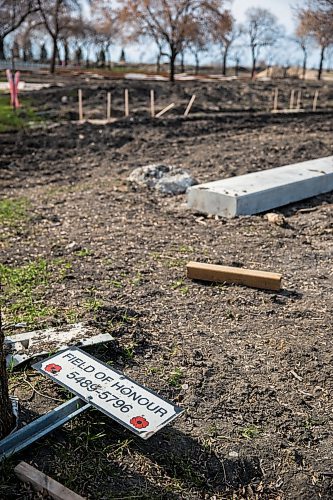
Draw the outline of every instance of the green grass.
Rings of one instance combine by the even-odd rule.
[[[171,287],[173,290],[177,290],[184,295],[188,293],[189,289],[189,287],[184,285],[184,281],[183,279],[179,279],[172,283]]]
[[[20,99],[21,107],[15,111],[13,109],[10,104],[10,95],[0,95],[0,132],[5,132],[19,129],[24,127],[30,122],[40,121],[40,118],[36,116],[35,112],[29,101]]]
[[[246,439],[253,439],[257,437],[261,434],[261,429],[255,426],[248,426],[250,427],[243,428],[241,431],[241,436],[245,438]]]
[[[27,216],[26,211],[26,199],[2,199],[0,202],[0,223],[6,225],[14,225],[18,222],[26,219]]]
[[[57,313],[57,309],[49,305],[46,298],[46,294],[51,282],[62,280],[64,276],[64,270],[67,271],[67,263],[53,261],[49,262],[44,259],[39,259],[20,266],[9,266],[0,263],[0,281],[3,287],[3,290],[0,296],[0,306],[3,312],[5,322],[12,323],[19,323],[23,322],[31,326],[35,325],[38,321],[43,320]]]
[[[180,387],[184,376],[182,370],[178,368],[176,368],[171,374],[168,381],[169,385],[173,387],[178,388]]]
[[[99,310],[103,305],[101,301],[99,300],[94,296],[95,297],[91,297],[87,298],[83,304],[83,307],[87,310],[85,311],[90,312],[97,313]]]
[[[84,257],[93,255],[93,251],[89,249],[85,248],[84,249],[78,250],[76,253],[76,255],[80,257]]]

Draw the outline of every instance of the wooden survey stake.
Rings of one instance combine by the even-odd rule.
[[[175,106],[175,103],[172,103],[163,109],[157,114],[156,113],[156,118],[158,118],[164,115],[164,114]]]
[[[278,107],[278,98],[279,90],[280,89],[276,88],[274,94],[273,111],[277,111]]]
[[[79,111],[79,120],[82,121],[83,121],[83,110],[82,95],[82,91],[80,88],[78,91],[78,95]]]
[[[15,467],[14,471],[16,475],[21,481],[30,483],[35,490],[39,492],[45,492],[55,500],[84,500],[83,497],[75,493],[66,487],[61,484],[25,462],[21,462]]]
[[[129,93],[128,89],[125,89],[124,93],[125,109],[125,117],[128,117],[129,115]]]
[[[280,290],[282,276],[276,273],[253,270],[217,265],[195,262],[189,262],[187,265],[187,277],[191,279],[214,282],[223,282],[243,285],[256,288],[271,290]]]
[[[155,94],[153,89],[151,90],[150,91],[150,113],[152,118],[155,117]]]
[[[316,111],[317,107],[317,103],[319,95],[319,91],[318,88],[315,92],[313,102],[313,111]]]
[[[109,92],[107,92],[107,120],[110,120],[111,118],[111,93]]]
[[[190,111],[196,97],[195,93],[191,98],[186,109],[184,113],[184,116],[187,117]]]

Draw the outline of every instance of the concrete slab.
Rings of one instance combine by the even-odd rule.
[[[333,156],[323,158],[252,173],[194,186],[188,189],[188,207],[201,213],[232,217],[239,215],[251,215],[324,193],[333,191]]]

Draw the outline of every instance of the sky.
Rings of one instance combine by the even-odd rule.
[[[296,6],[297,2],[290,0],[234,0],[232,3],[232,7],[231,9],[234,16],[238,22],[243,22],[245,19],[245,14],[246,10],[250,7],[259,7],[264,8],[269,10],[277,17],[279,22],[285,26],[288,32],[293,32],[295,23],[291,6],[292,5]]]

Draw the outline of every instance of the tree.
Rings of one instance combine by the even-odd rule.
[[[311,2],[311,7],[307,7],[299,10],[298,15],[299,24],[298,29],[302,33],[312,37],[315,42],[320,48],[320,56],[317,80],[321,79],[323,67],[326,51],[331,44],[333,44],[333,6],[330,0],[318,0],[315,2]]]
[[[239,75],[239,69],[241,58],[243,55],[243,46],[238,44],[232,46],[231,57],[235,64],[235,76],[238,77]]]
[[[82,50],[80,46],[79,45],[75,51],[75,63],[79,66],[81,66],[82,62],[82,56],[83,58],[82,51]]]
[[[15,38],[18,43],[19,47],[22,52],[22,57],[23,61],[33,61],[32,39],[33,33],[40,25],[40,21],[38,19],[36,15],[32,15],[20,26],[15,34]]]
[[[183,51],[187,44],[189,37],[189,27],[193,18],[205,16],[212,8],[221,8],[223,4],[223,0],[119,0],[120,7],[119,12],[119,16],[122,23],[131,30],[130,37],[137,39],[144,37],[148,37],[158,41],[158,45],[163,46],[166,51],[162,54],[169,58],[170,66],[170,80],[174,82],[175,70],[175,64],[177,56]]]
[[[5,59],[4,46],[4,41],[7,36],[21,26],[21,25],[27,18],[31,14],[37,10],[35,0],[0,0],[0,60]]]
[[[252,60],[251,78],[254,78],[257,62],[262,48],[267,47],[272,47],[282,35],[282,28],[278,25],[276,17],[268,10],[258,7],[254,7],[246,10],[246,21],[243,29],[248,38],[251,52]]]
[[[197,75],[199,71],[199,57],[200,53],[206,51],[209,39],[207,27],[205,23],[202,19],[193,18],[188,26],[188,49],[193,55],[195,59],[195,74]]]
[[[43,24],[52,41],[52,51],[50,67],[50,72],[54,74],[55,70],[56,61],[58,50],[58,42],[61,37],[62,33],[75,29],[81,10],[80,3],[76,0],[38,0],[39,9]]]
[[[45,45],[45,43],[43,43],[40,49],[40,57],[39,59],[41,63],[45,63],[47,60],[48,56],[47,51]]]
[[[15,419],[13,414],[11,402],[9,397],[8,386],[8,382],[6,366],[6,362],[4,350],[4,336],[2,328],[1,317],[1,311],[0,313],[0,440],[9,434],[14,427],[15,423]]]
[[[215,16],[211,24],[211,30],[213,42],[218,45],[222,56],[222,73],[225,77],[227,66],[227,60],[229,53],[231,47],[234,41],[239,37],[240,33],[240,29],[235,23],[234,19],[229,13],[223,14]]]
[[[90,32],[89,36],[92,40],[94,45],[99,49],[98,60],[104,68],[106,62],[110,62],[110,48],[111,46],[119,36],[119,31],[120,33],[118,18],[112,4],[107,0],[91,0],[91,18],[88,24],[88,29]]]
[[[315,10],[320,10],[320,9],[327,12],[327,10],[330,10],[333,6],[333,0],[310,0],[308,3],[310,7],[317,9]]]
[[[311,37],[305,32],[304,31],[303,27],[299,26],[298,27],[296,31],[296,36],[294,40],[295,42],[302,51],[303,55],[302,68],[302,78],[305,79],[307,67],[307,63],[308,55],[311,43]]]
[[[101,66],[103,68],[105,67],[106,57],[104,49],[102,48],[99,53],[97,59],[98,66]]]

